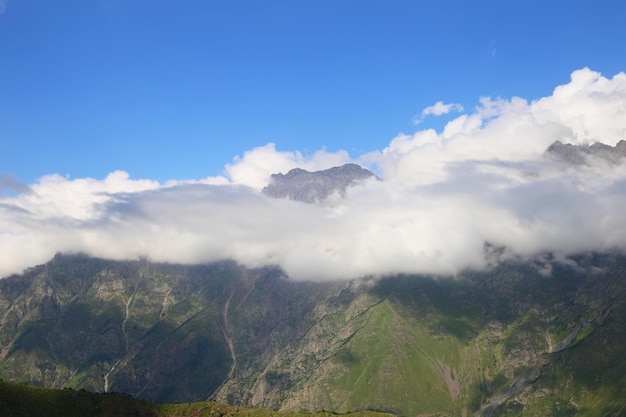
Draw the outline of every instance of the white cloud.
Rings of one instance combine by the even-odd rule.
[[[440,134],[431,129],[396,136],[383,150],[351,159],[346,152],[329,153],[323,150],[306,157],[298,152],[282,152],[271,143],[249,151],[225,167],[226,176],[162,184],[154,181],[130,179],[126,173],[117,171],[102,179],[70,179],[52,174],[27,187],[31,191],[0,198],[0,250],[3,254],[0,276],[49,260],[58,251],[80,251],[98,256],[122,259],[146,256],[155,261],[192,263],[231,258],[250,266],[278,264],[294,279],[325,279],[405,272],[454,273],[466,267],[482,268],[494,259],[485,253],[485,243],[507,248],[503,256],[530,256],[549,250],[561,255],[590,250],[626,249],[626,165],[566,166],[542,157],[545,149],[555,140],[587,144],[599,139],[611,145],[626,137],[626,76],[621,73],[610,79],[588,69],[573,72],[571,82],[556,88],[551,96],[532,101],[514,97],[508,100],[482,98],[476,112],[462,115],[449,122]],[[285,172],[297,166],[314,171],[352,161],[377,165],[383,181],[372,181],[349,190],[345,198],[325,207],[267,198],[258,191],[269,181],[270,173]]]
[[[290,170],[297,167],[313,171],[326,169],[350,162],[350,158],[347,152],[341,151],[330,153],[324,150],[317,151],[311,157],[305,157],[299,152],[280,152],[276,150],[274,143],[269,143],[264,146],[258,147],[244,153],[243,157],[236,156],[233,163],[226,165],[226,173],[233,183],[247,185],[255,189],[260,190],[269,183],[272,173],[286,173]]]
[[[426,116],[432,115],[436,116],[440,116],[454,111],[457,112],[463,111],[463,106],[459,104],[455,103],[444,104],[442,101],[438,101],[438,102],[431,106],[424,108],[421,113],[413,118],[413,121],[416,125],[422,122]]]

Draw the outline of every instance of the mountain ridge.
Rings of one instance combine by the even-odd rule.
[[[626,140],[620,140],[614,147],[600,142],[596,142],[591,145],[583,145],[565,144],[557,140],[546,149],[545,154],[554,159],[575,165],[587,165],[593,162],[593,158],[615,164],[619,163],[622,159],[626,157]]]
[[[248,269],[229,261],[191,266],[152,263],[145,261],[111,261],[79,255],[58,255],[48,263],[0,281],[0,378],[46,386],[81,388],[98,392],[117,391],[154,401],[190,401],[213,398],[236,405],[311,412],[330,410],[337,412],[376,409],[402,415],[434,414],[445,415],[518,415],[555,406],[562,415],[576,415],[598,403],[615,414],[626,407],[620,389],[626,369],[624,346],[607,342],[624,338],[626,257],[617,253],[580,255],[565,262],[543,261],[543,265],[510,262],[483,272],[467,271],[455,278],[407,275],[342,282],[302,282],[290,280],[277,268]],[[553,275],[543,273],[547,262]],[[564,389],[558,381],[570,381]]]

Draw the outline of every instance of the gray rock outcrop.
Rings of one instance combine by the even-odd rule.
[[[626,141],[621,139],[614,147],[600,142],[597,142],[591,145],[582,145],[564,144],[560,141],[556,141],[548,147],[545,153],[551,158],[561,161],[576,165],[588,165],[591,159],[595,158],[615,164],[620,162],[622,158],[626,157]]]
[[[272,175],[270,184],[261,191],[266,195],[275,198],[286,198],[307,203],[314,203],[322,201],[337,191],[343,196],[347,188],[359,182],[375,177],[373,173],[355,164],[346,164],[341,166],[319,171],[311,172],[298,168],[292,169],[286,174],[281,173]]]

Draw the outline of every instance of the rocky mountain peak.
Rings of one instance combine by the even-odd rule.
[[[554,159],[576,165],[585,165],[589,163],[590,159],[594,158],[604,160],[611,163],[619,163],[622,158],[626,157],[626,140],[620,140],[614,147],[600,142],[597,142],[591,145],[581,145],[565,144],[557,140],[546,149],[545,154]]]
[[[265,195],[275,198],[286,198],[307,203],[314,203],[322,201],[332,194],[338,192],[343,195],[347,188],[360,182],[376,176],[372,173],[356,164],[351,163],[340,166],[320,171],[310,172],[300,168],[295,168],[291,170],[286,174],[279,173],[272,175],[270,183],[262,191]]]

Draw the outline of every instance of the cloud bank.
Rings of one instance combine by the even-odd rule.
[[[587,144],[599,141],[612,145],[626,138],[626,76],[623,72],[609,79],[587,68],[573,72],[569,83],[556,87],[550,96],[531,101],[520,98],[482,98],[475,109],[450,121],[441,132],[427,129],[397,136],[381,151],[351,157],[347,152],[330,153],[323,150],[307,157],[298,152],[280,152],[271,143],[249,151],[225,167],[225,176],[161,184],[155,181],[131,179],[125,172],[115,171],[103,179],[72,179],[55,175],[43,177],[37,183],[18,187],[9,175],[0,178],[18,194],[0,197],[0,277],[49,260],[57,252],[82,252],[101,257],[125,260],[145,256],[154,261],[197,263],[229,258],[250,266],[279,265],[294,279],[342,279],[398,273],[430,273],[453,274],[465,268],[482,268],[510,256],[530,257],[546,251],[561,255],[593,250],[626,249],[626,164],[575,166],[544,158],[544,150],[557,139],[564,143]],[[296,167],[317,171],[352,161],[374,169],[382,179],[348,189],[347,195],[317,206],[266,197],[258,191],[269,182],[269,175]]]

